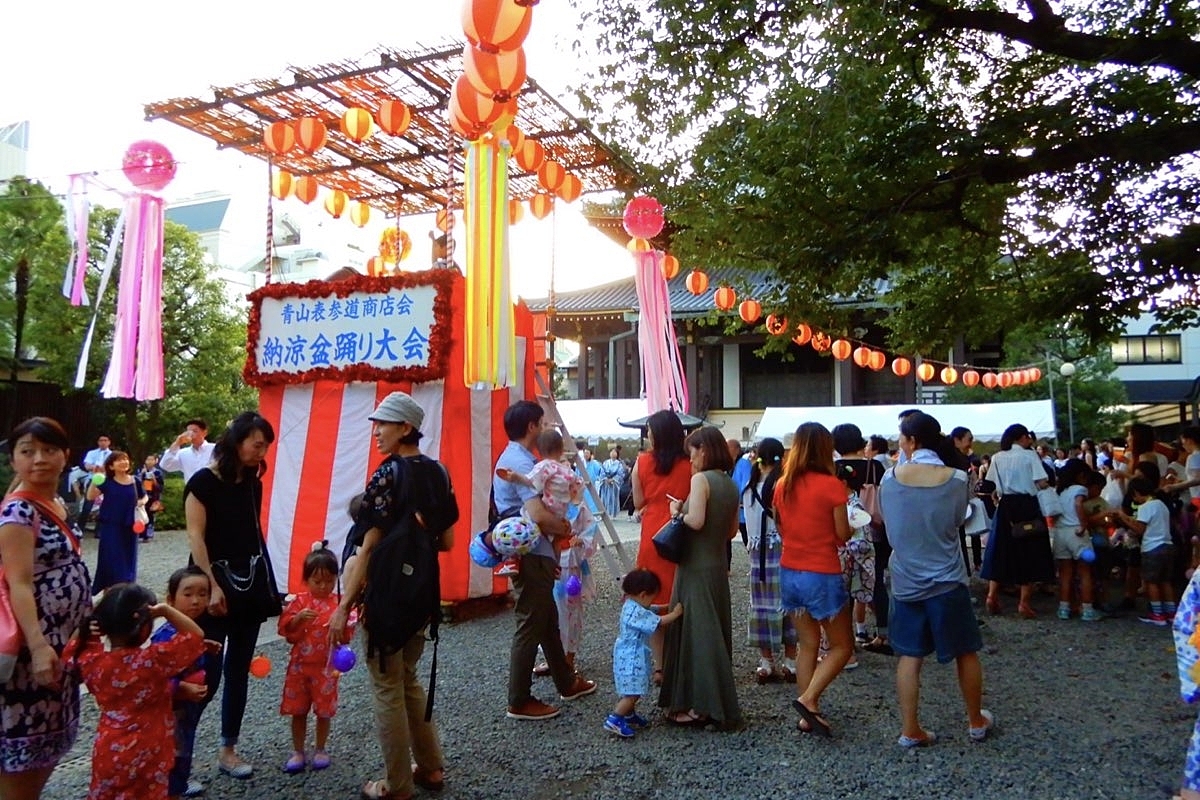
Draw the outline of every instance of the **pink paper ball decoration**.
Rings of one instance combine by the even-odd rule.
[[[644,239],[650,239],[659,234],[664,226],[664,210],[662,206],[654,197],[640,196],[630,200],[625,209],[623,216],[623,223],[625,231],[632,237]]]
[[[140,189],[152,191],[160,191],[168,185],[175,176],[176,163],[170,151],[163,144],[150,140],[139,140],[130,145],[123,157],[122,170],[131,183]]]

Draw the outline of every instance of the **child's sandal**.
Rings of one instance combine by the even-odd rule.
[[[328,754],[325,750],[316,750],[312,758],[311,763],[312,770],[323,770],[328,768],[331,764],[331,760]]]
[[[283,770],[289,774],[297,774],[304,771],[306,765],[304,754],[298,751],[294,751],[285,763]]]

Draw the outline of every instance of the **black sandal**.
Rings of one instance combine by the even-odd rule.
[[[801,703],[799,699],[795,699],[792,704],[794,709],[798,712],[802,719],[809,727],[807,730],[802,727],[798,728],[803,732],[811,733],[817,736],[827,738],[832,736],[831,728],[817,713],[809,709]]]

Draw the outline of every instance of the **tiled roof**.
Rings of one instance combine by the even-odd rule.
[[[196,233],[206,233],[220,230],[230,204],[230,198],[223,198],[202,202],[166,208],[165,218],[184,226]]]
[[[765,294],[774,276],[766,271],[755,275],[733,268],[715,268],[706,270],[709,277],[709,289],[701,295],[694,295],[684,286],[688,272],[681,270],[679,275],[667,282],[673,316],[705,315],[714,310],[714,293],[722,285],[745,287],[755,296]],[[631,277],[587,289],[557,293],[555,297],[556,313],[561,314],[583,313],[598,314],[618,314],[637,312],[638,306],[635,278]],[[532,312],[545,311],[550,302],[548,297],[524,300]]]

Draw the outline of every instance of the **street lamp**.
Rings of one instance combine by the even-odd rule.
[[[1076,366],[1070,362],[1065,362],[1060,365],[1059,370],[1060,375],[1065,379],[1066,387],[1068,410],[1069,445],[1073,445],[1075,441],[1073,422],[1073,403],[1072,398],[1071,379],[1076,372]]]

